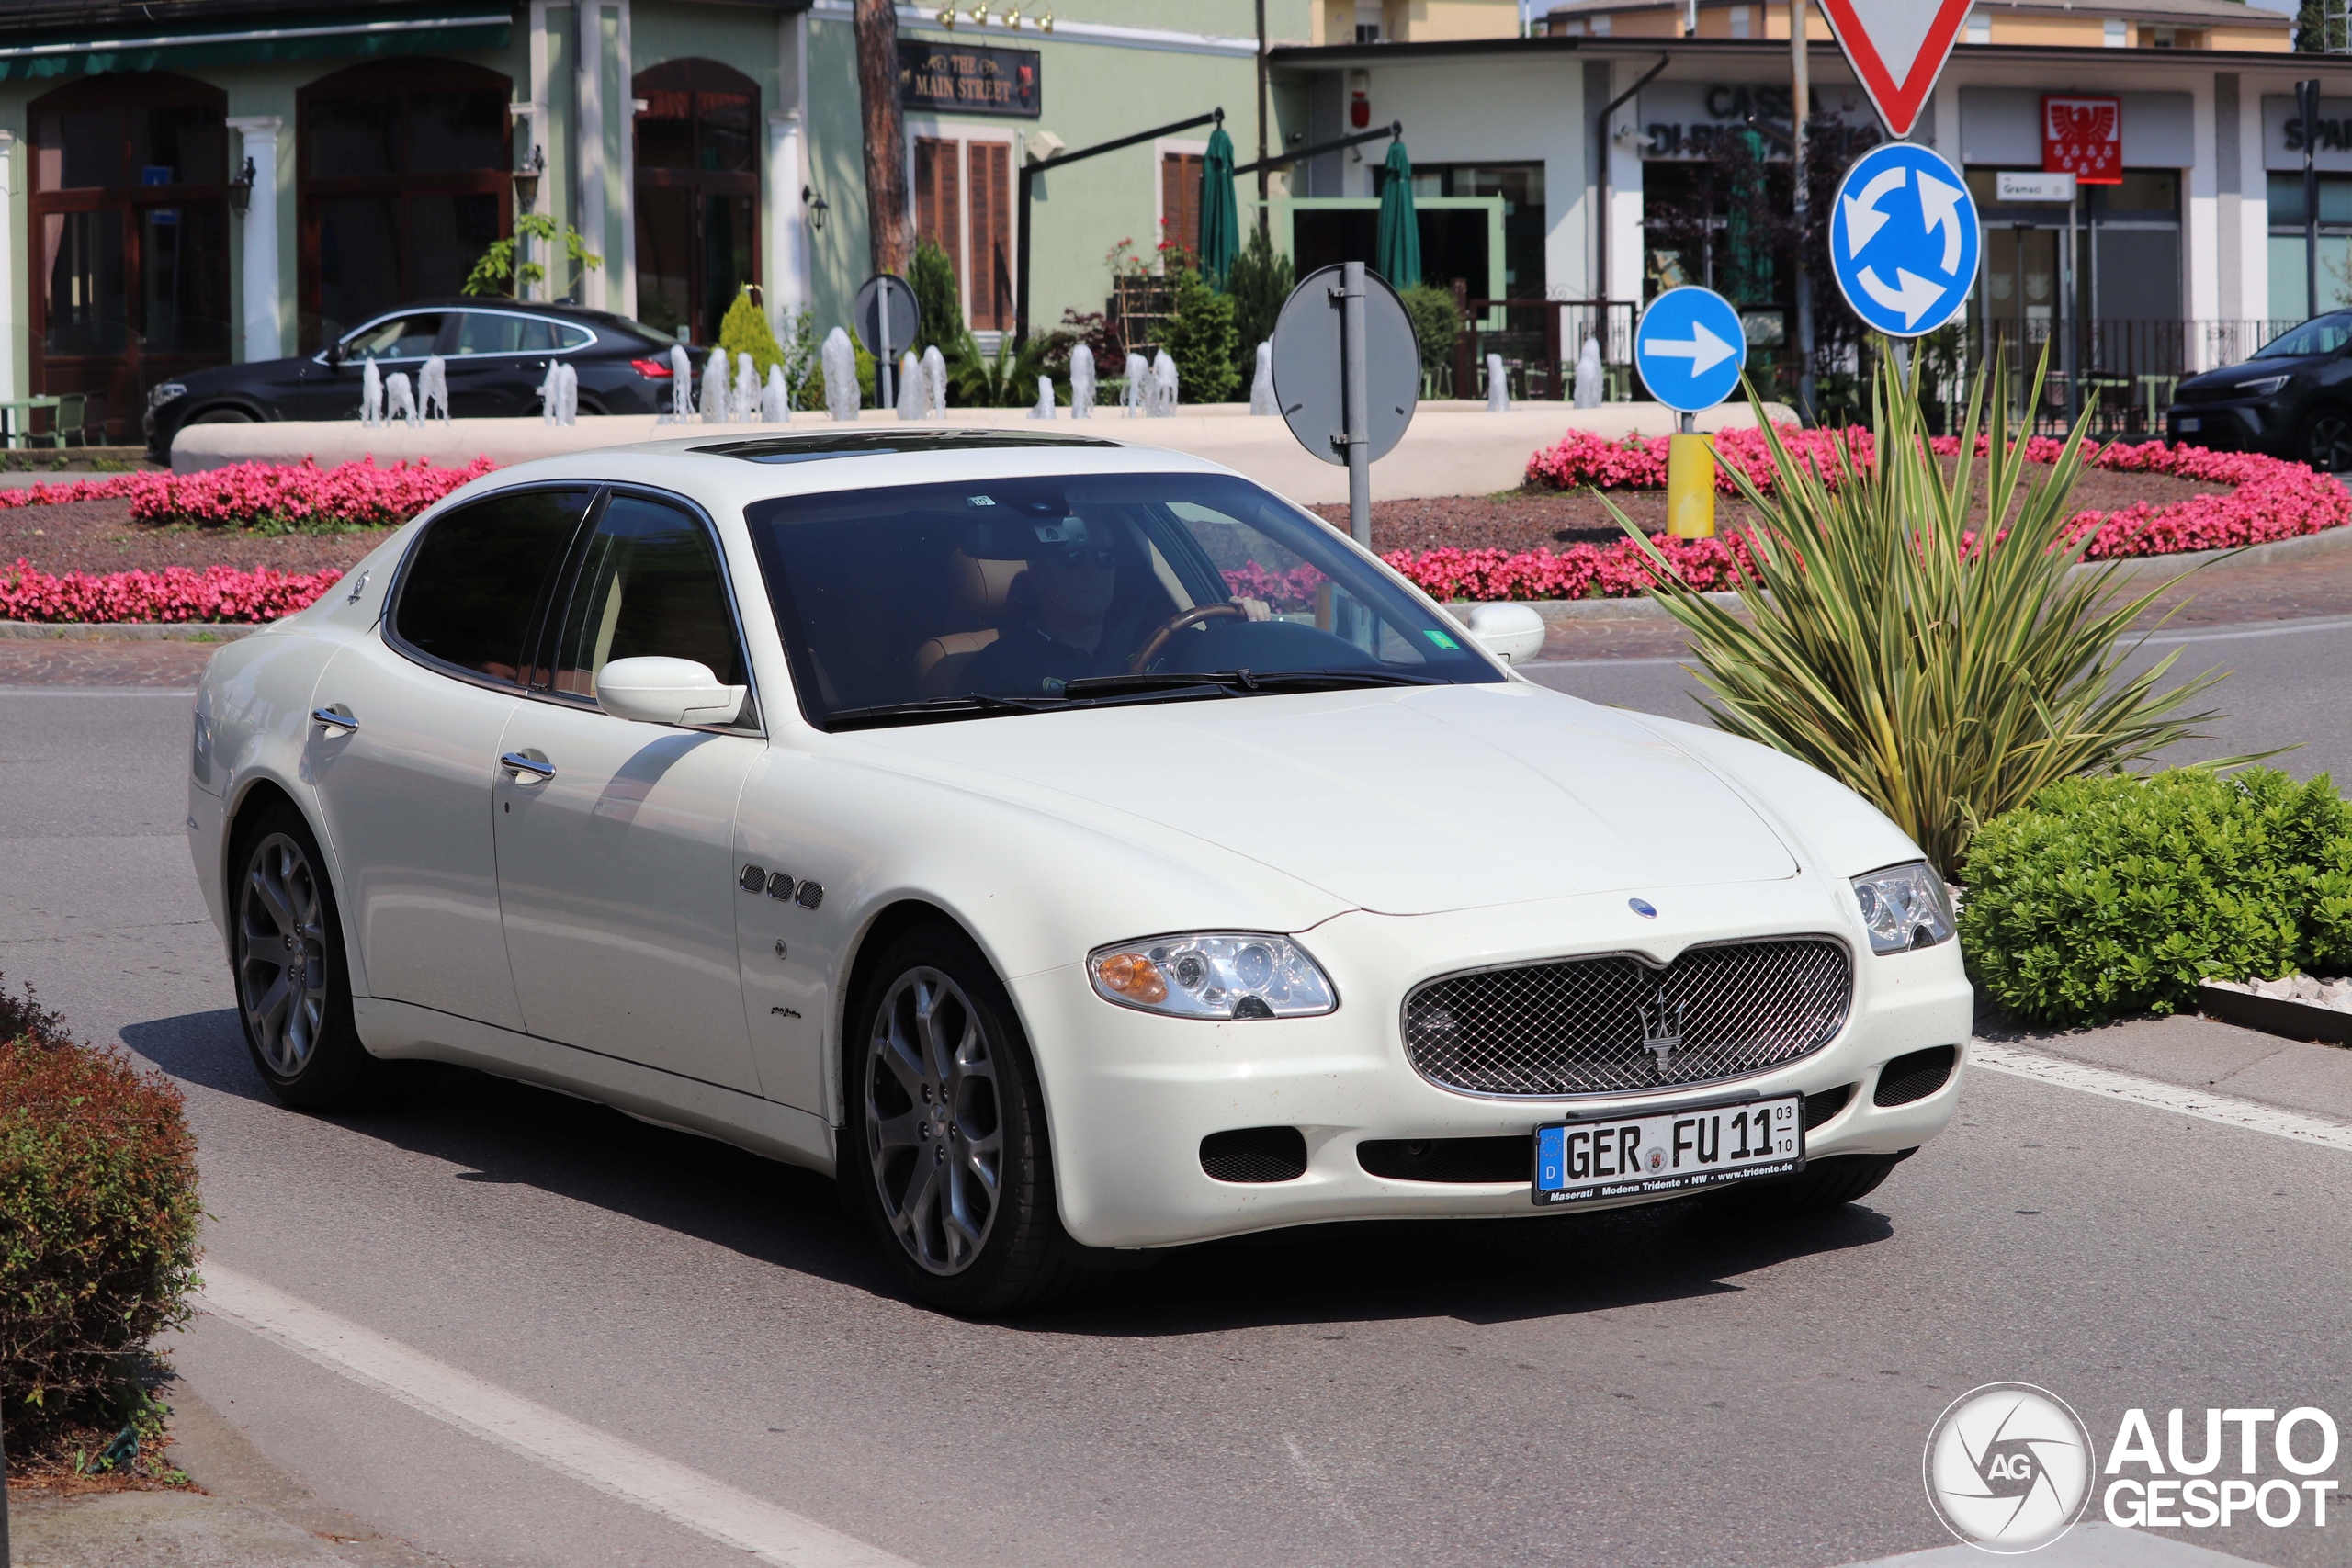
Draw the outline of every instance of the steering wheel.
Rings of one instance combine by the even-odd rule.
[[[1167,619],[1145,641],[1140,650],[1128,663],[1127,672],[1133,674],[1145,671],[1175,634],[1188,626],[1220,618],[1247,618],[1248,612],[1243,605],[1229,601],[1193,606]]]

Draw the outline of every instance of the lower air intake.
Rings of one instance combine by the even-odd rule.
[[[1959,1054],[1957,1046],[1946,1045],[1907,1054],[1889,1061],[1882,1067],[1873,1097],[1874,1104],[1884,1109],[1920,1100],[1939,1091],[1949,1079]]]
[[[1446,1184],[1528,1183],[1532,1176],[1533,1145],[1531,1134],[1503,1136],[1363,1141],[1357,1147],[1358,1163],[1367,1173],[1385,1179]]]
[[[1306,1172],[1308,1161],[1304,1135],[1295,1127],[1269,1126],[1229,1131],[1210,1134],[1203,1139],[1200,1153],[1202,1168],[1212,1179],[1237,1184],[1268,1184],[1297,1179]]]

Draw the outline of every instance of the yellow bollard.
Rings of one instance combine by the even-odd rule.
[[[1715,464],[1710,434],[1676,434],[1671,436],[1668,476],[1668,533],[1675,536],[1688,538],[1713,537],[1715,534]]]

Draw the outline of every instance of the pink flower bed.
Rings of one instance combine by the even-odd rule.
[[[322,470],[307,458],[299,464],[241,463],[192,474],[138,472],[105,479],[0,491],[0,508],[92,500],[129,498],[134,519],[152,524],[257,529],[269,532],[397,526],[468,481],[492,471],[496,465],[483,456],[462,468],[400,463],[379,469],[369,457]]]
[[[2336,480],[2304,465],[2258,455],[2148,443],[2094,448],[2091,465],[2114,470],[2160,473],[2236,487],[2228,494],[2200,494],[2164,507],[2143,502],[2109,513],[2086,510],[2071,521],[2070,538],[2094,533],[2085,556],[2096,559],[2230,548],[2312,534],[2352,522],[2352,496]],[[1441,550],[1389,555],[1390,564],[1439,598],[1521,599],[1621,597],[1646,592],[1655,570],[1630,540],[1603,546],[1574,545],[1562,551]],[[1560,443],[1533,456],[1525,479],[1532,488],[1663,489],[1669,443],[1663,437],[1609,442],[1585,432],[1570,432]],[[1736,535],[1718,540],[1686,541],[1653,536],[1679,576],[1704,592],[1734,588],[1746,559],[1744,541]],[[1849,460],[1860,471],[1875,464],[1873,439],[1866,429],[1810,430],[1777,426],[1789,451],[1836,484]],[[1738,493],[1728,471],[1736,468],[1766,494],[1773,488],[1770,451],[1762,431],[1729,430],[1716,436],[1719,492]],[[2054,465],[2064,443],[2036,435],[2024,443],[2028,462]],[[1959,454],[1958,437],[1937,437],[1929,445],[1939,457]],[[1990,449],[1988,437],[1979,434],[1978,456]]]
[[[320,597],[344,575],[332,569],[311,574],[214,567],[199,570],[180,567],[97,574],[73,572],[58,577],[39,571],[20,558],[12,570],[0,570],[0,619],[49,623],[267,622],[293,614]]]

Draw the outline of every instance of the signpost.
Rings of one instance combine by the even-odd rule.
[[[1907,137],[1926,104],[1975,0],[1820,0],[1842,51],[1883,122],[1894,137]]]
[[[1359,261],[1318,269],[1299,283],[1280,311],[1272,340],[1272,371],[1277,403],[1294,436],[1312,456],[1349,469],[1351,532],[1358,543],[1370,547],[1369,467],[1400,442],[1417,408],[1420,379],[1419,354],[1411,321],[1396,292]]]
[[[853,330],[876,360],[877,407],[888,410],[896,406],[896,354],[912,345],[921,331],[920,310],[911,287],[895,275],[878,274],[866,280],[856,293],[852,312]]]
[[[1711,438],[1695,433],[1693,415],[1716,405],[1736,389],[1744,369],[1747,345],[1744,327],[1736,308],[1722,296],[1703,288],[1686,286],[1670,289],[1649,303],[1637,326],[1634,347],[1636,367],[1652,398],[1680,413],[1680,431],[1670,439],[1668,479],[1669,532],[1684,538],[1713,536],[1714,468]]]

